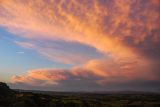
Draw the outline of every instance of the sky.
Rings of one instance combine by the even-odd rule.
[[[62,91],[120,91],[124,90],[137,91],[149,91],[160,92],[160,20],[160,0],[0,0],[0,81],[8,83],[10,87],[16,89],[39,90]]]

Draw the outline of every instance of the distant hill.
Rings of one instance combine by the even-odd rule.
[[[20,89],[12,89],[18,92],[30,92],[40,94],[52,95],[59,94],[87,94],[85,93],[90,94],[160,94],[160,92],[154,92],[140,91],[87,91],[89,92],[85,91],[48,91],[34,90],[26,90],[22,89],[24,90]]]
[[[0,82],[0,107],[160,107],[160,94],[155,93],[135,92],[126,91],[124,92],[77,92],[58,92],[46,91],[26,90],[13,90],[9,88],[7,84]]]

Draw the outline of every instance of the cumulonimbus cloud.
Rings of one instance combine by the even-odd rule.
[[[59,61],[65,63],[69,63],[80,62],[83,64],[72,68],[67,70],[68,74],[66,74],[60,70],[60,75],[65,77],[65,75],[72,75],[69,77],[76,77],[76,75],[80,75],[80,77],[87,77],[93,75],[94,78],[98,78],[98,80],[91,79],[96,83],[100,83],[104,84],[109,81],[113,81],[117,82],[121,80],[124,81],[124,80],[129,81],[136,79],[153,80],[159,80],[159,77],[154,74],[158,74],[159,68],[157,67],[159,62],[157,59],[159,59],[160,49],[159,45],[160,40],[159,36],[160,32],[159,27],[159,9],[158,0],[124,0],[126,1],[118,0],[105,0],[91,0],[93,1],[85,0],[72,0],[68,1],[64,0],[48,0],[47,2],[42,0],[27,0],[29,1],[19,0],[14,1],[12,0],[2,0],[0,3],[0,26],[6,28],[9,32],[13,33],[18,36],[26,39],[26,41],[16,41],[15,43],[23,47],[33,49],[43,55],[47,57],[53,56],[53,50],[52,43],[48,43],[45,47],[38,46],[37,42],[49,40],[54,41],[60,40],[68,42],[74,42],[82,44],[87,45],[96,49],[100,53],[104,54],[103,58],[95,60],[94,57],[88,58],[88,56],[81,61],[81,57],[79,58],[75,56],[70,58],[69,54],[62,58],[63,54],[58,58],[53,57],[50,59]],[[15,82],[27,82],[27,79],[31,80],[31,84],[33,80],[47,81],[57,83],[62,79],[67,80],[67,78],[62,78],[55,80],[54,79],[48,80],[42,80],[39,78],[34,78],[29,74],[41,72],[39,69],[38,72],[31,71],[27,74],[22,76],[16,76],[11,79]],[[49,73],[54,76],[54,70],[45,70],[48,72],[43,71],[45,76]],[[79,57],[84,54],[78,54]],[[83,79],[87,81],[86,79],[82,78]]]

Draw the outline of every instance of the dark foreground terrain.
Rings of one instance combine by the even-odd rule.
[[[152,93],[127,93],[110,93],[106,94],[100,93],[90,93],[78,92],[74,93],[60,92],[52,92],[32,91],[12,90],[4,83],[0,83],[0,107],[160,107],[160,94]]]

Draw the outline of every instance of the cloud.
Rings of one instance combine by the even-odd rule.
[[[110,37],[111,35],[106,32],[104,34],[101,30],[101,26],[99,23],[107,13],[105,15],[105,11],[107,11],[104,7],[100,7],[96,1],[93,1],[93,7],[89,7],[89,3],[84,6],[80,5],[79,2],[72,2],[66,3],[62,0],[58,2],[59,1],[54,1],[47,4],[46,2],[42,1],[43,2],[35,1],[27,1],[29,2],[17,1],[16,3],[10,0],[6,0],[8,1],[3,1],[1,5],[2,16],[0,20],[1,20],[1,25],[8,28],[11,32],[19,35],[23,37],[30,38],[39,39],[43,38],[50,39],[61,39],[67,41],[73,41],[82,43],[94,47],[99,50],[106,53],[111,52],[120,56],[131,56],[132,54],[128,48],[121,43],[121,42]],[[69,6],[66,10],[66,8],[64,7],[72,5],[74,5],[73,6],[72,13]],[[42,9],[44,4],[45,5],[47,5],[47,8]],[[77,12],[80,8],[80,15],[77,15]],[[98,10],[102,8],[103,12]],[[41,8],[40,14],[38,14]],[[87,10],[89,12],[83,12]],[[116,48],[114,48],[114,45],[116,45]],[[78,9],[75,8],[78,7]]]
[[[96,90],[96,87],[101,87],[101,88],[97,90],[110,90],[109,86],[114,87],[117,85],[119,88],[117,86],[117,90],[122,88],[125,87],[124,89],[129,86],[136,85],[135,81],[140,82],[147,84],[147,80],[149,83],[149,81],[156,84],[157,81],[159,84],[159,77],[150,70],[152,70],[152,66],[148,65],[148,63],[135,60],[136,61],[131,61],[125,60],[127,61],[121,60],[115,60],[111,59],[109,60],[93,60],[89,62],[88,62],[82,66],[79,66],[68,69],[46,69],[48,68],[42,69],[37,69],[29,71],[25,74],[20,76],[13,76],[11,80],[13,84],[23,86],[27,86],[33,87],[40,88],[44,87],[44,89],[51,90],[59,90],[63,91],[66,90],[70,91],[77,90],[75,91],[86,90]],[[150,89],[157,89],[156,85]],[[137,88],[139,88],[146,89],[142,87],[140,87],[142,86],[137,86]],[[124,86],[119,86],[121,84]]]
[[[46,69],[38,69],[36,70],[32,70],[27,73],[27,75],[21,76],[13,76],[12,78],[12,82],[15,83],[22,83],[20,82],[25,83],[27,83],[33,85],[37,85],[37,83],[42,82],[38,85],[42,86],[46,84],[50,84],[54,85],[58,83],[56,81],[65,79],[66,77],[64,74],[66,73],[62,70],[58,70]]]
[[[63,71],[59,70],[55,72],[53,69],[44,71],[39,70],[34,73],[38,75],[38,72],[46,72],[43,74],[47,79],[47,74],[56,75],[58,74],[53,74],[60,71],[60,75],[66,77],[59,80],[53,78],[44,80],[39,78],[34,78],[31,74],[35,71],[31,71],[25,75],[21,76],[14,76],[12,80],[16,83],[20,82],[37,85],[39,82],[45,84],[49,83],[58,84],[62,82],[64,88],[69,82],[73,83],[70,78],[78,78],[83,81],[77,83],[78,85],[87,83],[92,84],[102,84],[106,86],[108,82],[115,83],[123,82],[124,83],[131,81],[159,81],[159,70],[160,39],[158,35],[160,34],[159,19],[159,5],[157,0],[124,0],[126,1],[118,0],[100,0],[98,1],[94,0],[90,1],[86,0],[70,0],[69,2],[64,0],[50,0],[46,1],[34,0],[35,1],[30,0],[26,1],[22,0],[2,0],[0,4],[0,26],[4,27],[10,32],[21,38],[25,39],[25,41],[14,41],[17,45],[34,50],[51,60],[66,63],[70,63],[75,64],[80,63],[81,65],[76,65],[72,68]],[[93,48],[96,55],[90,56],[87,54],[74,48],[75,44],[77,48],[83,45],[83,46]],[[56,41],[62,41],[59,43],[52,43]],[[100,53],[102,57],[95,56]],[[69,74],[69,78],[65,76]],[[75,52],[70,50],[75,49]],[[39,75],[38,77],[43,77]]]
[[[89,3],[84,1],[74,1],[66,2],[62,0],[59,1],[55,0],[46,2],[44,1],[29,1],[25,2],[23,1],[19,1],[3,0],[0,7],[1,7],[1,26],[6,27],[10,31],[22,37],[36,39],[49,39],[53,40],[60,39],[66,41],[73,41],[88,45],[93,47],[102,52],[107,54],[110,53],[117,57],[137,57],[136,53],[133,55],[133,51],[138,53],[132,45],[131,43],[136,44],[146,41],[145,38],[147,38],[150,33],[155,30],[160,28],[158,23],[159,15],[158,11],[159,7],[150,1],[142,1],[144,0],[136,1],[105,1],[107,2],[101,1],[93,1]],[[159,41],[158,37],[159,31],[157,34],[153,34],[152,37],[154,41]],[[128,40],[130,38],[130,44],[125,45]],[[43,8],[44,5],[47,8]]]
[[[20,51],[16,52],[16,53],[20,54],[24,54],[26,52]]]
[[[96,59],[101,57],[104,56],[100,53],[96,51],[96,49],[89,47],[85,45],[72,42],[58,41],[30,41],[24,42],[15,41],[16,44],[22,47],[34,50],[35,51],[46,57],[48,59],[52,61],[61,62],[61,63],[70,64],[81,64],[92,59]]]

